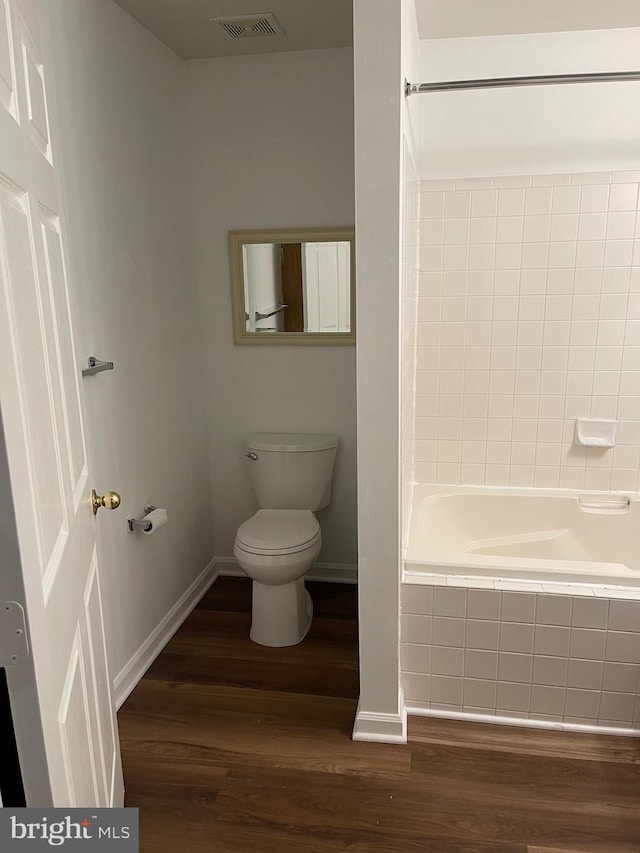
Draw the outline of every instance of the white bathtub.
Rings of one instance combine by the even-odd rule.
[[[529,580],[533,582],[640,587],[640,494],[626,495],[564,491],[416,485],[414,489],[410,524],[404,566],[406,580],[427,574],[481,578]]]

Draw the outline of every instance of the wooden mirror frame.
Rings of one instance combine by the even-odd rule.
[[[355,330],[355,232],[353,227],[335,228],[247,230],[229,230],[229,253],[234,345],[354,345],[356,337]],[[243,245],[250,244],[304,243],[305,242],[350,242],[350,332],[275,332],[262,334],[246,331],[244,292],[243,257]]]

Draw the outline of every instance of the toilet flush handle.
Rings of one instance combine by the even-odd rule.
[[[253,452],[250,452],[245,454],[245,456],[253,461],[257,461],[259,459],[258,458],[257,454]]]

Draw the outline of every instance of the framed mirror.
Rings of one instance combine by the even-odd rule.
[[[229,231],[229,242],[234,344],[279,344],[315,345],[324,344],[353,345],[355,341],[355,257],[353,228],[333,228],[329,229],[309,229]]]

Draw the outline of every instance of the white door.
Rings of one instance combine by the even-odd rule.
[[[350,244],[346,242],[303,243],[303,280],[305,323],[305,330],[311,332],[350,332]]]
[[[116,719],[107,655],[96,548],[96,523],[90,505],[91,475],[83,426],[80,360],[74,349],[72,325],[73,300],[66,268],[65,242],[61,230],[55,154],[50,135],[52,100],[48,95],[47,0],[0,0],[0,408],[3,422],[35,682],[46,758],[41,771],[48,774],[52,803],[58,806],[122,805],[123,787]],[[14,710],[21,717],[20,696],[15,699]]]

